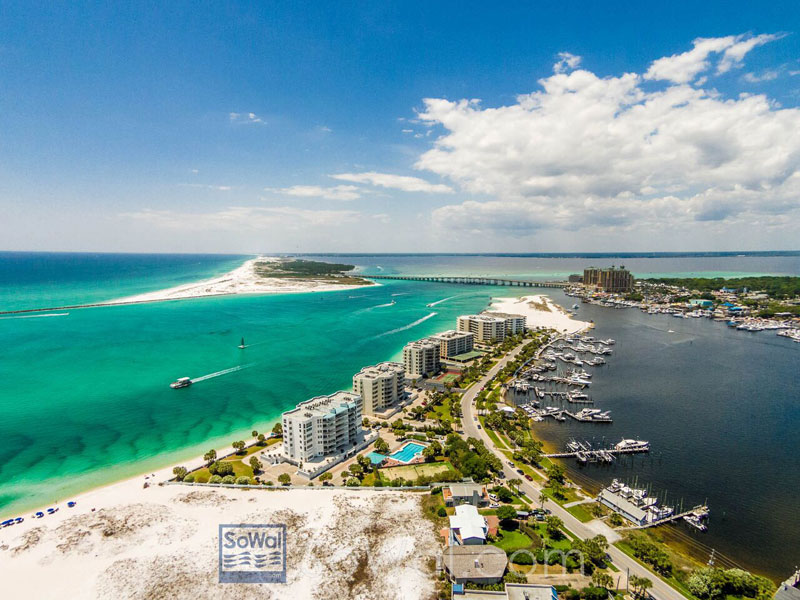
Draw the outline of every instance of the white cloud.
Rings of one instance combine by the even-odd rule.
[[[582,60],[582,57],[566,52],[560,52],[558,55],[559,61],[554,64],[553,69],[554,73],[563,73],[574,69],[578,67]]]
[[[694,40],[692,50],[683,53],[661,58],[653,62],[645,74],[645,79],[670,81],[674,83],[685,84],[690,82],[700,73],[708,70],[711,66],[710,56],[721,54],[716,71],[718,75],[740,65],[746,54],[754,48],[780,38],[783,34],[764,34],[756,36],[750,36],[743,34],[736,36],[728,36],[717,38],[698,38]]]
[[[764,71],[759,74],[751,72],[744,74],[742,78],[746,81],[750,83],[758,83],[777,79],[779,75],[779,70],[769,69]]]
[[[247,124],[266,124],[266,121],[252,112],[246,113],[242,113],[230,112],[229,117],[230,121],[234,123]]]
[[[672,228],[708,222],[751,223],[764,226],[797,216],[800,197],[800,108],[782,108],[763,95],[745,94],[731,100],[714,92],[675,83],[654,92],[643,86],[643,78],[634,72],[603,79],[584,69],[566,73],[557,73],[540,81],[541,90],[519,96],[512,105],[485,109],[475,100],[426,99],[420,118],[445,130],[431,149],[420,156],[415,167],[449,179],[465,192],[486,197],[486,202],[471,200],[438,208],[432,215],[436,226],[467,232],[500,232],[512,235],[528,235],[541,228],[580,229],[646,230],[665,236]]]
[[[266,188],[266,191],[278,193],[290,196],[305,198],[319,198],[331,200],[349,201],[357,199],[361,197],[361,191],[358,187],[350,185],[339,185],[330,187],[326,187],[313,185],[297,185],[285,188]]]
[[[204,184],[194,183],[182,183],[181,186],[186,187],[191,187],[195,188],[212,190],[221,191],[229,191],[233,189],[233,186],[223,185]]]
[[[365,172],[361,173],[346,173],[331,175],[332,178],[339,180],[362,184],[368,184],[373,186],[399,190],[407,192],[452,193],[453,189],[449,186],[444,184],[434,184],[418,177],[406,176],[374,172]]]
[[[359,212],[346,210],[310,210],[290,206],[272,207],[264,207],[230,206],[215,212],[195,213],[146,209],[139,211],[119,214],[121,218],[137,220],[161,228],[194,231],[256,231],[273,230],[277,228],[281,230],[302,230],[308,227],[329,227],[358,220],[360,216]]]

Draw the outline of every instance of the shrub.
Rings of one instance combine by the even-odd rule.
[[[189,483],[191,483],[195,481],[195,475],[190,473],[184,477],[182,481]]]
[[[439,507],[437,513],[438,516],[441,517],[446,517],[447,515],[447,513],[445,507]]]
[[[235,482],[235,477],[232,475],[226,475],[226,476],[222,478],[222,483],[225,484],[234,484]]]
[[[236,479],[236,484],[239,485],[249,485],[251,482],[250,478],[245,476],[241,476]]]
[[[218,475],[214,475],[209,479],[209,483],[216,484],[218,484],[222,482],[222,477]]]

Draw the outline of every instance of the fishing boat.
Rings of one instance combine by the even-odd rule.
[[[621,451],[630,451],[637,450],[644,451],[649,450],[649,442],[640,440],[628,439],[624,439],[615,445],[615,449]]]
[[[175,381],[170,384],[171,389],[178,389],[190,386],[192,384],[192,380],[188,377],[181,377]]]

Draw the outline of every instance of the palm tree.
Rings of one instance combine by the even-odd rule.
[[[540,490],[539,498],[540,506],[543,510],[545,502],[548,500],[548,497],[545,495],[544,490]]]

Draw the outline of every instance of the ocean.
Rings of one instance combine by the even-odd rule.
[[[327,293],[226,297],[55,312],[63,316],[0,319],[0,451],[8,458],[0,464],[0,514],[13,516],[96,486],[179,461],[269,427],[283,411],[312,396],[350,388],[352,375],[365,365],[399,357],[404,343],[454,326],[457,315],[485,309],[492,297],[536,292],[522,289],[383,280],[382,285]],[[538,433],[556,447],[570,437],[639,437],[652,441],[652,455],[606,468],[570,468],[583,483],[596,487],[615,477],[633,477],[688,504],[707,500],[713,514],[708,534],[688,534],[740,564],[779,578],[791,572],[797,560],[788,550],[800,547],[800,533],[793,520],[800,480],[796,465],[800,346],[769,332],[745,334],[706,320],[683,320],[583,305],[579,316],[596,321],[598,334],[619,340],[608,366],[597,370],[591,393],[603,408],[611,409],[614,423],[608,426],[537,424]],[[249,257],[239,256],[0,253],[0,310],[104,301],[224,274]],[[355,264],[365,273],[508,275],[536,279],[561,278],[590,264],[623,264],[639,276],[678,275],[800,274],[800,256],[719,256],[605,257],[358,255],[325,255],[318,259]],[[173,390],[167,385],[177,377],[214,375],[184,390]],[[547,291],[557,302],[574,303],[558,290]],[[248,348],[236,347],[244,336]]]

